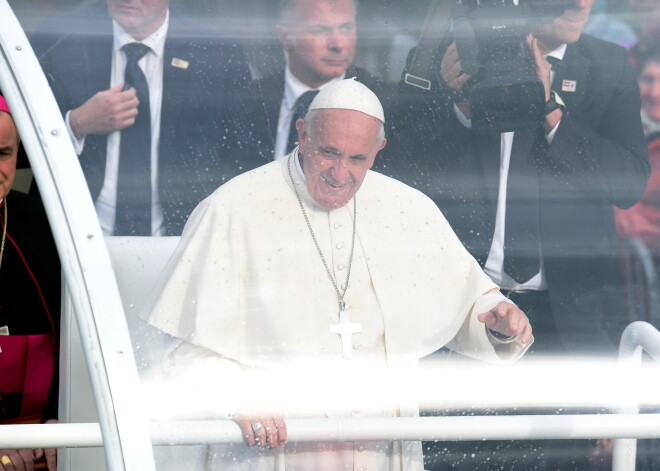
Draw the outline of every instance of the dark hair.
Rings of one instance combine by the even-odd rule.
[[[640,73],[649,62],[655,62],[660,63],[660,42],[656,42],[650,47],[646,49],[643,53],[638,56],[638,70]]]

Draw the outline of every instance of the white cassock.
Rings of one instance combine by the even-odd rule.
[[[353,201],[331,212],[319,206],[309,196],[296,158],[284,158],[234,178],[201,203],[191,215],[176,251],[164,271],[148,309],[148,321],[165,332],[247,370],[339,362],[366,363],[391,368],[405,367],[446,345],[466,355],[492,362],[511,361],[522,355],[528,346],[518,341],[494,348],[483,324],[476,317],[505,299],[461,244],[434,203],[417,190],[375,172],[368,172],[357,195],[357,232],[349,282],[345,299],[351,322],[361,324],[361,332],[350,335],[351,360],[345,360],[340,337],[329,328],[340,320],[337,295],[315,246],[293,190],[287,166],[291,165],[292,175],[320,247],[340,290],[345,282],[350,258],[353,224]],[[420,442],[390,442],[310,444],[290,443],[273,451],[234,445],[231,452],[220,446],[209,449],[208,469],[318,470],[363,469],[376,470],[419,470],[423,469]],[[319,413],[321,417],[363,417],[416,416],[416,405],[394,404],[379,410],[330,410]]]

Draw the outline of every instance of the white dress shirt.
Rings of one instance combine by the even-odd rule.
[[[275,147],[274,159],[278,159],[287,155],[292,150],[287,148],[291,122],[295,109],[297,99],[307,91],[320,90],[332,83],[344,79],[345,74],[339,77],[334,78],[317,89],[310,88],[299,80],[292,74],[287,66],[285,70],[285,82],[284,91],[279,114]]]
[[[138,63],[146,78],[149,88],[151,119],[151,171],[152,205],[152,235],[160,236],[165,234],[164,219],[158,191],[158,151],[160,134],[161,111],[163,90],[164,48],[169,22],[169,10],[164,22],[158,30],[140,42],[151,49]],[[108,134],[105,176],[102,188],[95,202],[95,206],[102,230],[105,235],[113,235],[115,222],[121,130]],[[113,47],[110,86],[116,87],[123,83],[126,64],[126,55],[121,49],[124,45],[137,41],[113,20]],[[85,138],[78,140],[73,133],[69,121],[69,112],[66,116],[66,124],[78,156],[82,152]]]
[[[547,290],[547,283],[545,278],[542,254],[539,245],[540,268],[539,273],[523,283],[518,283],[503,270],[506,210],[506,193],[509,168],[514,132],[501,133],[501,143],[499,185],[494,233],[487,260],[483,270],[503,289],[524,291],[529,290]],[[566,49],[565,43],[545,56],[550,56],[562,60]],[[458,107],[454,106],[456,116],[464,126],[471,127],[471,121],[465,117]],[[546,137],[548,144],[552,143],[560,122],[548,133]],[[551,70],[551,84],[554,79],[555,72]]]

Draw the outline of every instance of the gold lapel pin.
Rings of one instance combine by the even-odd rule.
[[[186,70],[189,66],[189,62],[178,58],[172,58],[171,65],[174,67]]]

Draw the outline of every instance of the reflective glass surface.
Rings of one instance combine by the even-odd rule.
[[[157,469],[316,469],[595,470],[615,468],[624,422],[638,438],[636,470],[659,468],[657,430],[624,420],[654,419],[658,407],[655,333],[634,332],[622,342],[623,330],[634,320],[660,326],[660,287],[657,277],[660,231],[655,174],[660,138],[660,8],[652,2],[601,0],[490,2],[374,1],[262,1],[122,0],[9,1],[24,27],[63,116],[112,258],[146,398],[144,409],[162,435],[154,440]],[[315,111],[325,119],[306,119],[301,96],[343,78],[354,78],[372,91],[383,106],[385,145],[370,162],[382,139],[362,110]],[[28,170],[23,170],[17,189],[35,193]],[[396,420],[421,416],[449,420],[414,424]],[[630,361],[627,355],[640,341],[649,353]],[[528,338],[527,320],[535,339],[529,350],[516,335]],[[284,435],[281,419],[289,425],[290,439],[282,446]],[[195,428],[209,427],[207,436],[194,435]],[[281,430],[267,438],[260,429]],[[405,187],[372,172],[402,181]]]

